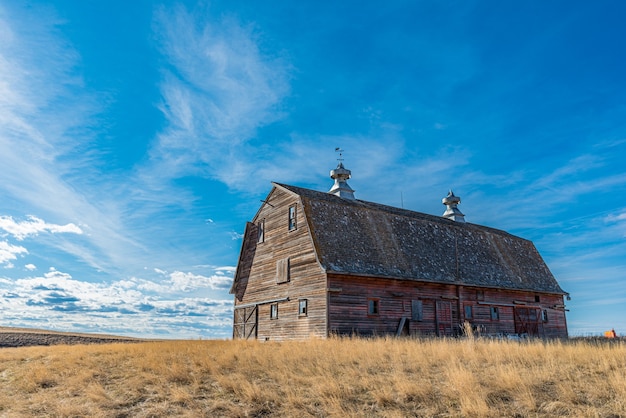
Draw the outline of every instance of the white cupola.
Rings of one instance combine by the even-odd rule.
[[[345,168],[342,162],[340,161],[336,169],[330,171],[330,176],[335,182],[333,186],[328,193],[338,196],[342,198],[354,200],[354,190],[348,185],[347,181],[351,176],[351,171]]]
[[[442,217],[458,222],[465,223],[464,214],[456,207],[461,201],[460,197],[455,196],[452,190],[450,190],[447,196],[441,200],[442,202],[447,208]]]

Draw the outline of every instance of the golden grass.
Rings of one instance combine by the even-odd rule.
[[[592,342],[520,342],[474,340],[330,339],[304,342],[183,341],[15,348],[0,349],[0,416],[102,417],[217,416],[249,417],[268,416],[321,417],[408,417],[626,417],[626,343],[599,344]]]

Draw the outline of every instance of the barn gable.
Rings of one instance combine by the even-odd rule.
[[[238,263],[230,293],[235,295],[233,333],[234,338],[256,338],[264,340],[303,339],[313,336],[323,337],[327,336],[326,276],[317,259],[300,196],[284,188],[274,187],[263,201],[262,205],[251,222],[247,223]]]

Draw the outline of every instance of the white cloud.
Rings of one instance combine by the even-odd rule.
[[[48,272],[44,274],[45,279],[56,280],[61,280],[66,281],[71,279],[72,278],[70,274],[61,272],[57,270],[53,267],[51,267]]]
[[[612,214],[609,215],[604,219],[608,222],[618,222],[626,220],[626,212],[622,212],[624,213],[616,214],[618,215]]]
[[[19,223],[8,217],[1,218],[2,228],[19,239],[41,232],[81,234],[84,228],[76,225],[94,225],[79,244],[62,238],[48,243],[99,269],[105,266],[112,268],[123,264],[121,259],[130,253],[129,244],[134,245],[133,241],[119,232],[124,230],[120,222],[118,205],[103,201],[105,185],[94,192],[98,199],[89,196],[86,179],[99,179],[93,161],[95,154],[90,150],[93,133],[89,131],[91,119],[101,107],[76,71],[80,58],[58,28],[63,24],[52,7],[35,5],[24,8],[14,4],[0,8],[0,90],[0,194],[14,200],[21,207],[29,208],[28,212],[41,214],[41,218],[74,219],[78,222],[63,225],[49,224],[35,217]]]
[[[224,169],[224,161],[243,157],[240,147],[253,137],[257,128],[276,120],[280,115],[276,107],[287,92],[288,86],[285,66],[275,58],[264,56],[258,48],[254,28],[240,24],[235,19],[227,17],[216,19],[198,12],[191,13],[181,7],[171,9],[161,8],[155,15],[157,34],[162,44],[162,51],[173,67],[175,71],[166,71],[161,87],[163,99],[161,109],[170,125],[159,137],[157,146],[152,150],[153,163],[158,165],[161,173],[171,177],[192,173],[201,173],[217,179],[231,186],[239,186],[240,176],[233,175],[233,166]]]
[[[17,256],[21,254],[26,254],[28,253],[27,249],[21,246],[16,246],[11,244],[6,241],[0,241],[0,264],[8,263],[12,260],[17,259]]]
[[[165,277],[166,281],[158,282],[135,278],[134,281],[140,289],[147,291],[160,293],[165,292],[180,292],[187,293],[203,289],[210,289],[215,290],[222,289],[228,289],[232,284],[232,275],[235,269],[234,267],[221,267],[216,269],[214,275],[206,276],[189,272],[175,271],[171,273],[160,269],[154,269],[154,271]],[[230,275],[225,275],[225,272],[230,273]]]
[[[626,237],[626,212],[615,214],[609,214],[604,218],[604,222],[609,224],[609,227],[615,228],[622,236],[622,237]]]
[[[233,231],[231,231],[230,235],[232,240],[238,240],[243,238],[243,234]]]
[[[30,263],[24,266],[26,270],[33,271],[37,269],[37,268],[34,264]]]
[[[1,229],[7,232],[17,239],[22,240],[28,236],[32,235],[36,235],[42,232],[57,233],[67,233],[82,234],[83,232],[79,227],[72,223],[61,225],[47,223],[41,219],[34,216],[27,216],[28,221],[17,222],[10,216],[0,216],[0,229]]]
[[[38,327],[70,331],[74,330],[151,337],[172,335],[177,338],[218,337],[230,337],[232,321],[232,301],[195,296],[182,297],[176,292],[181,289],[193,290],[200,286],[221,286],[227,277],[204,278],[178,272],[172,273],[171,280],[163,285],[145,286],[150,282],[140,279],[122,280],[110,283],[92,283],[74,279],[70,274],[52,268],[42,276],[24,278],[15,280],[0,277],[0,308],[3,312],[3,324],[11,326],[27,326],[33,322]]]

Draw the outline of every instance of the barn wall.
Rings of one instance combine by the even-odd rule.
[[[264,221],[264,240],[256,245],[247,283],[239,298],[235,298],[235,310],[240,306],[258,305],[255,315],[258,323],[254,335],[261,340],[303,339],[311,337],[326,337],[326,282],[325,275],[317,261],[299,197],[277,188],[270,195],[253,221],[257,225]],[[285,259],[289,259],[288,264],[289,279],[277,280],[278,264],[285,265]],[[289,231],[289,207],[296,204],[296,230]],[[298,315],[299,299],[307,299],[307,315]],[[278,308],[278,316],[274,319],[270,318],[271,305],[275,303]],[[234,338],[238,337],[234,331]]]
[[[466,320],[485,335],[506,334],[516,334],[518,330],[527,328],[538,337],[567,337],[564,309],[554,307],[563,304],[562,296],[558,295],[468,287],[402,280],[378,279],[367,277],[341,276],[330,274],[329,279],[329,329],[331,333],[363,335],[373,335],[396,334],[403,317],[407,323],[405,331],[412,335],[427,335],[452,336],[460,334],[462,323]],[[369,299],[378,300],[379,314],[368,314],[368,303]],[[520,320],[520,312],[536,315],[536,319],[527,324]],[[471,306],[471,318],[466,318],[465,305]],[[497,308],[497,318],[492,318],[492,307]],[[541,316],[544,309],[547,313],[547,322]],[[418,306],[420,313],[414,312]]]

